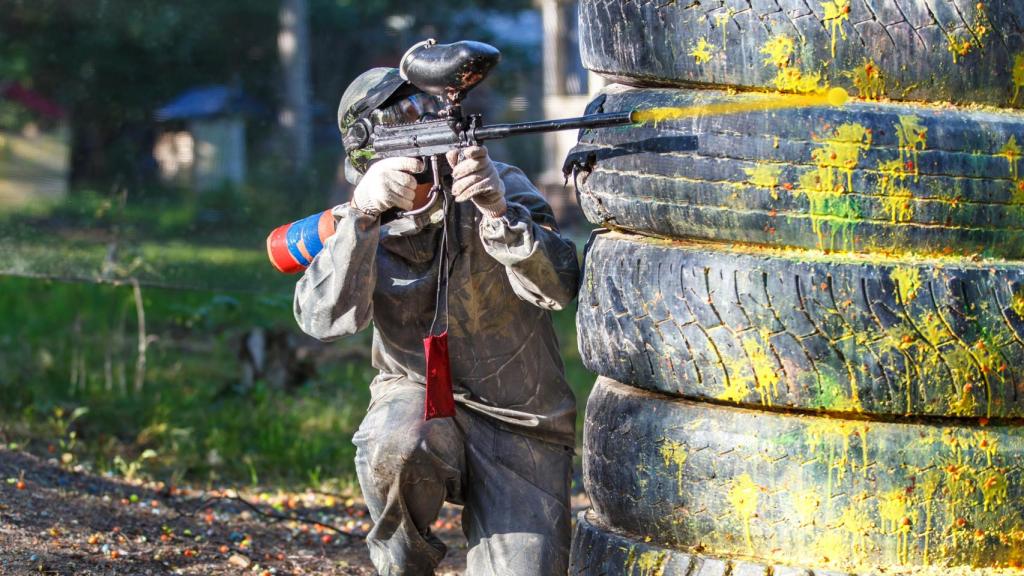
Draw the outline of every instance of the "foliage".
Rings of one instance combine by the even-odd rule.
[[[343,440],[358,422],[356,416],[366,405],[365,383],[369,381],[369,368],[352,363],[322,366],[319,379],[294,392],[272,389],[263,382],[244,394],[235,389],[241,374],[237,352],[241,333],[247,327],[283,325],[291,321],[287,299],[248,295],[231,298],[222,295],[152,289],[144,292],[151,342],[144,388],[136,392],[128,381],[136,360],[134,306],[131,288],[9,279],[0,281],[0,341],[4,342],[0,354],[0,405],[4,413],[0,429],[6,436],[51,443],[71,437],[78,445],[62,445],[60,449],[103,470],[136,473],[143,467],[178,478],[202,479],[224,477],[237,480],[250,477],[247,459],[269,479],[306,479],[306,470],[321,465],[332,476],[343,476],[351,470],[351,446]],[[75,406],[89,406],[88,414],[76,410],[77,423],[64,416]]]
[[[355,485],[351,437],[368,406],[368,385],[375,372],[368,362],[369,333],[333,345],[318,361],[318,374],[296,389],[282,390],[258,379],[252,390],[239,389],[241,370],[239,351],[242,336],[254,327],[295,332],[288,294],[217,293],[144,288],[143,296],[150,339],[145,382],[141,391],[134,390],[130,380],[137,358],[137,326],[131,287],[64,283],[0,277],[0,439],[54,454],[68,467],[79,465],[127,476],[151,476],[177,481],[285,482],[300,485],[340,484]],[[574,310],[556,313],[555,322],[566,361],[568,377],[580,401],[580,413],[593,378],[580,364],[576,349]]]
[[[121,175],[134,183],[140,175],[138,148],[153,124],[153,110],[186,88],[204,84],[237,83],[258,100],[271,105],[279,99],[280,74],[277,49],[278,16],[281,0],[178,0],[9,0],[0,14],[0,83],[14,80],[62,102],[70,110],[75,129],[75,162],[81,176],[85,159],[93,169],[84,176],[109,180]],[[409,0],[309,0],[314,100],[329,118],[341,92],[350,80],[370,66],[395,62],[409,44],[426,36],[454,37],[465,33],[478,38],[482,33],[473,22],[456,19],[457,13],[476,6],[496,11],[529,8],[528,0],[453,2],[421,2]],[[254,127],[265,134],[275,122],[275,115],[266,113]],[[390,16],[398,16],[405,29],[397,31]]]
[[[0,100],[0,130],[4,130],[15,131],[19,130],[31,120],[31,115],[21,106],[12,102]]]

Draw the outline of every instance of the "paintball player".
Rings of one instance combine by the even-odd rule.
[[[566,381],[550,311],[562,309],[575,297],[580,279],[575,245],[560,236],[550,207],[520,169],[492,161],[482,145],[447,154],[453,173],[443,182],[454,200],[446,216],[440,201],[423,213],[394,216],[396,209],[408,211],[425,205],[430,184],[418,185],[414,175],[425,167],[417,157],[379,160],[361,174],[353,150],[347,149],[346,176],[355,186],[351,202],[332,209],[337,228],[296,285],[294,304],[295,317],[304,332],[324,341],[352,335],[373,323],[372,363],[380,372],[370,385],[372,402],[354,438],[358,478],[375,527],[366,536],[372,562],[381,574],[432,574],[447,550],[430,528],[445,501],[464,505],[462,526],[469,543],[468,574],[566,574],[570,536],[569,492],[574,441],[575,399]],[[345,91],[338,112],[342,134],[356,120],[369,117],[381,123],[407,123],[433,111],[437,102],[401,78],[397,69],[375,68],[359,76]],[[456,408],[454,417],[425,419],[425,356],[423,342],[438,317],[447,318],[451,377]],[[441,242],[447,217],[447,259]],[[442,284],[445,263],[449,269],[447,287]],[[447,289],[447,305],[440,295]]]

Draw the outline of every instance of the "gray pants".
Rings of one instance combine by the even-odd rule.
[[[430,530],[445,500],[463,505],[463,529],[469,544],[467,575],[563,575],[567,573],[570,536],[570,486],[572,449],[499,429],[489,419],[459,405],[456,417],[423,421],[424,387],[410,382],[391,383],[375,399],[354,438],[358,478],[374,525],[367,537],[371,560],[382,576],[431,574],[445,555],[446,547]]]

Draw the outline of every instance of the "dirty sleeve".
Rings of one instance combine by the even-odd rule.
[[[322,250],[313,260],[296,285],[294,300],[294,315],[298,324],[305,333],[324,341],[335,340],[355,333],[367,327],[373,316],[373,297],[376,281],[376,256],[379,239],[379,220],[343,203],[332,210],[336,223],[336,233],[326,241]]]
[[[536,306],[550,310],[560,310],[576,296],[580,272],[575,244],[560,235],[553,213],[547,202],[518,168],[501,165],[500,175],[506,187],[507,213],[499,218],[482,218],[480,225],[480,235],[485,251],[504,266],[511,286],[518,297]]]

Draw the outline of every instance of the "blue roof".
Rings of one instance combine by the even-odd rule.
[[[251,109],[251,104],[239,89],[223,85],[211,85],[189,89],[156,111],[155,116],[157,120],[162,121],[205,118],[241,112]]]

